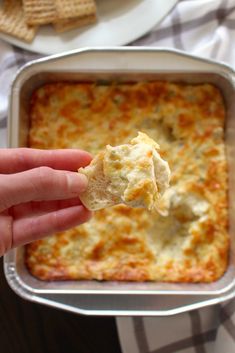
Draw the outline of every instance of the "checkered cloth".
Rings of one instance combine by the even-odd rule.
[[[230,302],[170,317],[154,318],[117,318],[117,325],[123,353],[222,353],[233,353],[235,349],[235,299]],[[225,62],[233,66],[235,62],[235,49],[234,45],[235,39],[235,0],[183,0],[178,2],[172,12],[157,26],[151,32],[129,45],[140,45],[177,48],[201,56],[211,58]],[[0,41],[0,147],[6,147],[6,131],[8,96],[10,84],[18,68],[28,61],[39,56],[14,47]]]

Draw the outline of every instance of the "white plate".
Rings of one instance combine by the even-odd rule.
[[[117,46],[127,44],[143,35],[158,23],[171,9],[178,0],[97,0],[98,16],[98,21],[96,24],[79,29],[77,29],[61,34],[56,34],[52,26],[45,26],[39,30],[33,42],[29,44],[4,34],[0,34],[1,38],[17,46],[36,52],[44,54],[52,54],[88,46]]]

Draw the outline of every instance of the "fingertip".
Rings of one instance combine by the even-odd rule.
[[[93,212],[89,210],[82,205],[82,206],[84,209],[84,215],[86,220],[84,221],[89,221],[93,216]]]
[[[88,165],[90,163],[93,158],[92,154],[90,154],[90,153],[85,151],[85,159]]]
[[[89,152],[82,150],[77,150],[78,153],[79,151],[79,167],[84,167],[90,164],[90,163],[93,158],[93,157]]]
[[[87,176],[81,173],[75,173],[79,176],[81,185],[80,190],[80,192],[84,192],[87,188],[88,184],[88,180]]]
[[[86,176],[80,173],[72,172],[66,174],[68,182],[69,191],[73,194],[77,194],[77,195],[85,191],[87,187],[88,183],[88,180]]]

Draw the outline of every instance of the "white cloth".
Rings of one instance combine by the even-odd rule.
[[[213,353],[233,353],[235,349],[235,299],[227,303],[190,312],[171,317],[141,318],[117,318],[117,324],[123,353]],[[181,0],[167,17],[150,32],[130,45],[139,45],[177,48],[201,56],[225,62],[234,67],[235,63],[235,18],[235,0]],[[10,85],[17,70],[20,66],[37,55],[25,51],[0,41],[0,147],[6,147],[6,130],[8,95]]]

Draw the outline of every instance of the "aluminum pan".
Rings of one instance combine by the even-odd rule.
[[[47,282],[39,281],[32,277],[25,268],[23,258],[23,249],[18,249],[16,256],[16,269],[19,280],[34,292],[47,293],[64,293],[68,292],[86,293],[90,292],[97,293],[129,293],[127,292],[137,293],[168,294],[183,294],[187,293],[200,294],[204,291],[204,294],[212,294],[227,290],[227,286],[231,285],[231,281],[234,277],[234,266],[230,266],[225,276],[218,282],[210,284],[187,284],[153,283],[126,283],[87,281]],[[19,90],[20,107],[19,108],[19,146],[26,146],[29,122],[27,113],[30,96],[35,89],[45,83],[64,80],[69,81],[95,81],[99,80],[106,81],[127,81],[152,80],[162,80],[188,82],[192,83],[207,82],[211,82],[219,86],[222,92],[226,92],[226,100],[227,106],[231,106],[232,99],[233,87],[224,77],[213,73],[191,73],[193,72],[179,73],[153,73],[149,74],[142,72],[124,73],[120,71],[115,73],[94,72],[93,74],[82,72],[84,73],[46,72],[36,73],[26,80]]]
[[[34,294],[16,281],[14,269],[9,266],[5,266],[5,271],[7,274],[7,279],[10,286],[18,295],[27,300],[61,309],[79,314],[91,315],[122,316],[166,316],[175,315],[184,312],[193,310],[211,305],[214,305],[232,299],[234,296],[234,288],[224,295],[214,296],[197,296],[193,295],[181,296],[157,296],[141,295],[136,296],[130,295],[104,295],[60,294]]]
[[[234,122],[232,115],[235,109],[233,101],[234,89],[234,72],[228,66],[186,55],[179,52],[160,49],[138,48],[114,48],[110,49],[95,49],[81,50],[63,55],[58,55],[45,59],[40,59],[26,65],[18,74],[13,84],[12,90],[9,119],[9,147],[25,146],[27,131],[27,104],[28,98],[33,89],[44,82],[62,79],[89,79],[117,79],[124,80],[131,76],[133,81],[145,78],[176,80],[191,82],[211,82],[219,86],[223,93],[226,103],[228,114],[228,120],[226,125],[230,176],[230,210],[234,210],[234,203],[232,199],[234,192],[233,186],[234,168],[231,156],[234,151],[232,144],[235,138]],[[222,279],[211,284],[183,284],[149,283],[140,284],[136,283],[122,283],[89,281],[53,282],[41,282],[32,277],[25,268],[22,259],[22,249],[18,249],[11,252],[5,257],[5,266],[6,276],[11,279],[11,284],[22,292],[43,294],[48,293],[63,293],[110,294],[114,295],[121,294],[127,294],[132,297],[132,294],[147,295],[153,294],[190,295],[204,295],[217,296],[217,300],[221,300],[221,293],[230,293],[234,285],[235,259],[234,246],[232,241],[230,261],[228,270]],[[230,217],[230,233],[234,234],[234,226],[232,217]],[[199,296],[196,301],[200,301]]]

